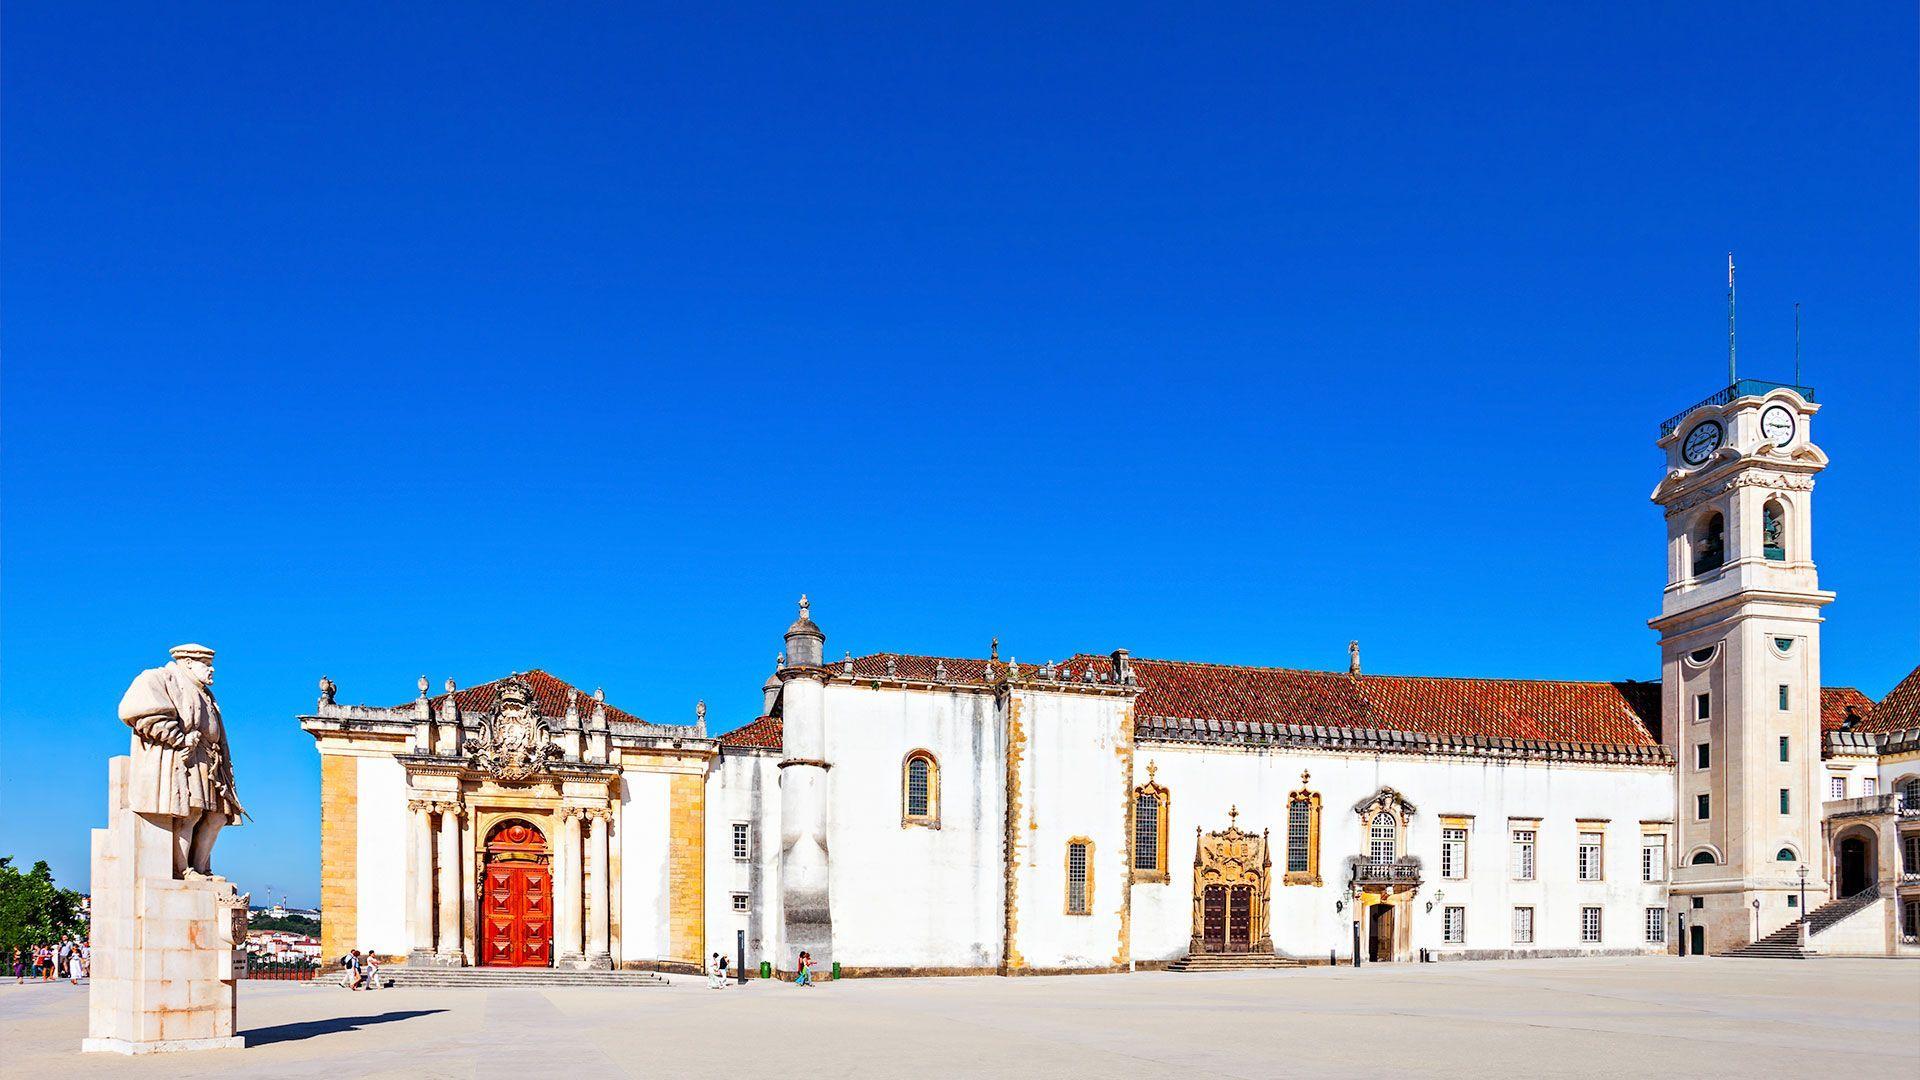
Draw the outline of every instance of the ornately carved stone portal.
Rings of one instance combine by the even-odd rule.
[[[1192,952],[1273,952],[1268,924],[1271,866],[1266,832],[1256,835],[1237,829],[1237,807],[1230,811],[1230,826],[1226,830],[1197,835],[1194,869]]]

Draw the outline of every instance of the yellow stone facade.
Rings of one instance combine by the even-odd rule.
[[[670,922],[670,951],[672,959],[701,964],[705,956],[705,776],[700,774],[679,773],[672,777],[670,807],[671,826],[669,856]]]
[[[321,758],[321,851],[322,959],[336,958],[352,948],[357,926],[358,876],[358,757],[322,753]]]

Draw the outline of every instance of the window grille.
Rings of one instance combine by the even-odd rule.
[[[732,823],[732,836],[731,845],[733,859],[743,861],[749,859],[751,851],[751,840],[749,823]]]
[[[1647,837],[1643,843],[1642,858],[1642,879],[1646,882],[1657,882],[1666,880],[1665,864],[1665,837]]]
[[[1663,944],[1666,940],[1666,909],[1661,907],[1647,907],[1645,911],[1645,941],[1650,944]]]
[[[1448,879],[1460,879],[1466,876],[1468,832],[1465,828],[1447,828],[1442,831],[1441,866],[1441,877]]]
[[[928,818],[931,811],[931,762],[925,756],[916,756],[908,761],[907,771],[906,814],[908,818]]]
[[[1136,798],[1134,836],[1134,865],[1137,870],[1161,871],[1159,852],[1160,799],[1150,792],[1142,792]]]
[[[1602,939],[1601,907],[1590,906],[1581,908],[1581,939],[1583,943],[1599,943]]]
[[[732,893],[732,910],[737,913],[744,913],[749,911],[749,894],[745,893]]]
[[[1903,875],[1920,875],[1920,833],[1909,833],[1901,838],[1901,847],[1903,867]]]
[[[1512,929],[1513,943],[1518,944],[1531,944],[1534,939],[1534,909],[1530,907],[1514,907],[1513,912]]]
[[[1578,879],[1583,880],[1600,880],[1603,875],[1602,859],[1603,839],[1602,834],[1591,832],[1580,833],[1578,851]]]
[[[1301,798],[1289,801],[1287,833],[1287,871],[1297,873],[1306,873],[1310,868],[1309,855],[1311,806],[1307,799]]]
[[[1067,875],[1067,913],[1073,915],[1086,915],[1090,913],[1088,890],[1088,876],[1089,844],[1075,841],[1068,844]]]
[[[1513,842],[1513,877],[1518,880],[1535,880],[1535,830],[1514,830],[1512,834]]]
[[[1861,788],[1861,794],[1864,796],[1872,796],[1877,794],[1877,777],[1869,776],[1862,777]]]
[[[1443,942],[1450,944],[1463,944],[1465,936],[1465,908],[1461,906],[1449,906],[1444,909],[1443,932]]]
[[[1396,819],[1390,812],[1382,811],[1374,817],[1371,823],[1369,837],[1369,857],[1372,864],[1381,865],[1392,863],[1397,855],[1396,830]]]
[[[1829,799],[1845,799],[1846,779],[1842,776],[1832,776],[1829,781]]]

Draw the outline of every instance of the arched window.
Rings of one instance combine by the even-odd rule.
[[[1318,871],[1321,799],[1319,794],[1303,787],[1289,795],[1286,823],[1285,870],[1282,881],[1288,885],[1300,884],[1317,886],[1322,883]],[[1303,786],[1308,780],[1308,774],[1302,773]]]
[[[1725,528],[1723,515],[1716,511],[1710,511],[1698,521],[1692,537],[1692,573],[1696,576],[1718,569],[1725,563]]]
[[[1369,858],[1372,863],[1379,865],[1391,863],[1395,860],[1397,853],[1397,821],[1393,814],[1383,810],[1374,816],[1370,824],[1369,833]]]
[[[1908,809],[1920,810],[1920,777],[1902,779],[1896,788],[1900,807]]]
[[[1767,560],[1784,561],[1786,557],[1786,517],[1784,508],[1778,500],[1770,500],[1764,505],[1762,523],[1764,556]]]
[[[903,803],[902,826],[915,825],[939,828],[938,801],[939,797],[938,766],[932,754],[924,750],[916,750],[907,755],[903,763]]]
[[[1797,861],[1797,856],[1790,848],[1782,847],[1776,854],[1776,861],[1781,862],[1793,862]]]
[[[1163,882],[1168,880],[1167,844],[1170,833],[1170,802],[1167,790],[1153,781],[1153,766],[1149,764],[1149,783],[1136,789],[1134,804],[1133,837],[1133,857],[1134,881]]]
[[[1710,865],[1715,863],[1715,859],[1714,854],[1710,851],[1703,850],[1695,854],[1691,860],[1691,865]]]

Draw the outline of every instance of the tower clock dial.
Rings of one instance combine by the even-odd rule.
[[[1690,465],[1698,465],[1708,460],[1721,445],[1724,440],[1725,431],[1722,424],[1715,420],[1707,420],[1695,426],[1686,436],[1683,445],[1683,460]]]
[[[1791,410],[1781,405],[1773,405],[1764,410],[1761,419],[1761,429],[1764,438],[1777,447],[1783,447],[1794,438],[1796,430],[1795,418]]]

